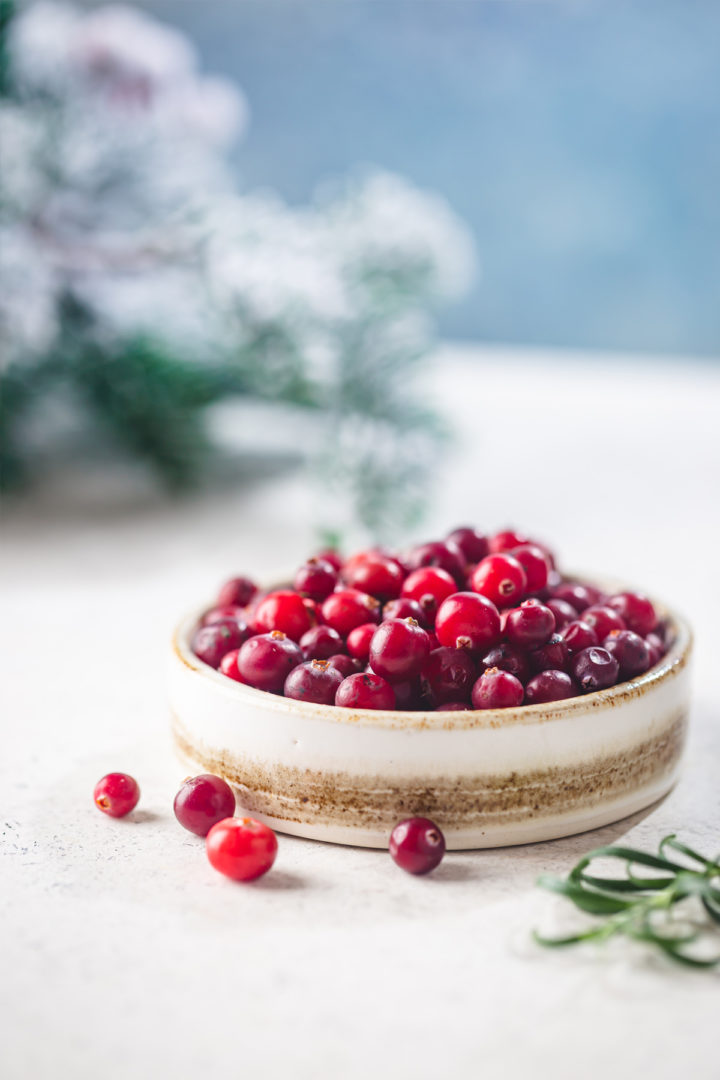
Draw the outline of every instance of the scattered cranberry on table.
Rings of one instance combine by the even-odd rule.
[[[428,873],[437,867],[445,854],[445,841],[442,831],[432,820],[421,817],[414,817],[402,821],[396,825],[391,834],[389,845],[390,855],[398,866],[407,872],[416,875],[422,875]]]
[[[219,872],[236,881],[253,881],[269,871],[275,860],[278,847],[277,839],[273,831],[266,825],[252,818],[240,818],[228,817],[213,825],[206,837],[206,850],[209,862]]]
[[[103,813],[116,818],[123,817],[130,813],[138,803],[140,796],[140,789],[136,780],[128,774],[119,772],[106,774],[94,787],[94,800],[96,805]]]
[[[205,836],[216,823],[233,815],[236,807],[235,795],[229,784],[220,777],[212,774],[202,774],[185,780],[175,796],[173,807],[176,819],[187,830],[199,836]]]
[[[293,586],[261,593],[250,577],[238,576],[227,581],[194,632],[193,649],[198,658],[230,679],[264,691],[313,702],[358,709],[449,711],[462,708],[496,709],[552,702],[607,688],[644,673],[661,660],[670,644],[667,620],[659,620],[651,601],[638,593],[606,594],[593,584],[563,576],[549,547],[513,528],[489,536],[466,524],[451,531],[445,539],[426,542],[400,552],[374,546],[344,559],[337,550],[324,550],[304,561],[295,575]]]

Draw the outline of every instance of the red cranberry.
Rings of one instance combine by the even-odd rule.
[[[582,620],[577,619],[567,624],[560,632],[560,636],[565,643],[570,653],[575,654],[585,649],[599,644],[598,636],[592,626]]]
[[[562,582],[553,590],[553,599],[562,600],[572,605],[576,612],[580,614],[588,607],[597,602],[600,594],[597,590],[583,584],[574,582]]]
[[[498,709],[518,706],[522,704],[524,693],[523,685],[517,678],[506,671],[496,668],[490,668],[483,673],[474,684],[472,691],[472,707],[479,710]]]
[[[427,818],[417,817],[401,821],[392,831],[389,844],[390,855],[398,866],[409,873],[416,875],[426,874],[438,866],[445,854],[445,842],[443,834],[437,825]]]
[[[377,629],[371,641],[369,658],[374,672],[392,683],[405,681],[418,675],[428,655],[430,643],[426,633],[414,619],[384,621]]]
[[[467,711],[469,707],[467,702],[447,702],[436,707],[436,711]]]
[[[459,549],[451,542],[429,542],[415,547],[409,552],[406,560],[408,569],[412,571],[425,567],[433,567],[445,570],[458,583],[462,583],[465,575],[465,561]]]
[[[218,775],[205,774],[186,779],[175,796],[173,808],[177,820],[186,829],[199,836],[206,836],[213,825],[222,820],[234,816],[236,804],[235,795],[229,784]]]
[[[344,638],[356,627],[368,622],[379,622],[380,605],[377,599],[356,589],[343,589],[332,594],[324,601],[321,610],[323,619]]]
[[[531,670],[537,673],[547,670],[565,670],[569,665],[570,652],[567,645],[559,635],[553,634],[546,644],[528,652],[528,660]]]
[[[433,618],[443,600],[457,591],[457,585],[453,577],[446,571],[440,568],[432,567],[424,567],[410,573],[403,585],[402,591],[403,597],[417,602],[428,617]]]
[[[552,611],[556,621],[556,631],[561,631],[568,623],[577,620],[579,613],[571,604],[564,600],[555,598],[552,598],[547,601],[548,608]]]
[[[396,702],[395,695],[389,683],[378,675],[370,672],[364,672],[351,675],[344,679],[338,689],[335,700],[335,705],[356,709],[394,710]]]
[[[368,660],[371,640],[378,628],[377,624],[373,623],[364,623],[352,630],[347,638],[347,649],[351,657],[365,662]]]
[[[499,606],[510,606],[521,601],[527,590],[527,578],[522,566],[514,556],[507,554],[493,554],[481,561],[473,572],[471,580],[472,590],[485,596]]]
[[[467,700],[476,676],[476,669],[467,650],[441,646],[430,653],[423,666],[421,674],[421,681],[424,697],[437,704],[453,700]]]
[[[400,594],[405,575],[397,563],[378,554],[372,554],[356,562],[350,559],[343,569],[343,579],[348,586],[357,589],[375,597],[382,601],[386,601],[397,598]]]
[[[211,828],[206,838],[206,850],[209,861],[214,868],[229,878],[239,881],[252,881],[265,874],[272,867],[277,854],[278,844],[274,832],[266,825],[254,819],[229,817],[220,821]]]
[[[328,659],[344,649],[343,640],[337,632],[327,625],[320,624],[307,631],[301,638],[299,643],[305,660],[317,659],[319,660]]]
[[[349,656],[344,654],[336,654],[327,658],[332,666],[336,668],[344,678],[357,673],[361,670],[360,662],[355,660]]]
[[[604,640],[604,648],[618,661],[621,678],[630,678],[644,673],[651,667],[651,653],[647,642],[637,634],[629,630],[618,630],[613,632]]]
[[[665,646],[662,639],[656,632],[652,632],[645,638],[650,654],[650,667],[655,666],[665,654]]]
[[[217,670],[223,657],[226,653],[241,646],[248,636],[248,631],[246,627],[235,620],[226,620],[211,625],[199,628],[193,637],[192,648],[195,655],[203,662]]]
[[[509,529],[498,532],[489,539],[489,549],[491,554],[506,552],[530,542],[528,538],[522,534],[514,530]]]
[[[582,621],[594,629],[600,642],[610,634],[612,630],[618,630],[625,629],[625,625],[621,617],[612,609],[603,605],[591,605],[582,612]]]
[[[517,647],[507,642],[502,642],[486,653],[481,662],[481,668],[485,669],[495,667],[508,672],[513,675],[522,682],[526,682],[530,674],[530,669],[527,654]]]
[[[512,549],[510,553],[522,566],[525,572],[527,581],[527,592],[532,594],[540,592],[547,587],[550,568],[549,560],[544,550],[537,545],[528,543]]]
[[[459,592],[445,599],[438,611],[435,626],[435,632],[441,645],[456,648],[467,648],[476,655],[482,653],[497,643],[500,638],[500,616],[494,604],[487,598],[474,592]]]
[[[233,621],[239,624],[245,625],[245,612],[243,608],[232,605],[227,605],[223,607],[216,607],[207,612],[201,620],[201,626],[211,625],[228,621]]]
[[[324,600],[335,588],[338,578],[337,570],[328,562],[321,559],[313,558],[298,569],[294,581],[294,588],[296,592],[317,602]]]
[[[608,599],[607,605],[619,614],[626,628],[642,637],[646,636],[654,630],[657,624],[657,615],[651,601],[640,594],[626,592],[615,595]]]
[[[233,606],[246,607],[256,594],[258,590],[256,584],[247,577],[241,576],[226,581],[219,591],[216,602],[216,607]]]
[[[584,692],[591,692],[607,688],[615,684],[619,673],[619,662],[605,648],[597,647],[590,647],[577,654],[573,662],[573,672],[575,679]]]
[[[460,527],[452,531],[446,539],[446,542],[452,544],[460,550],[464,559],[467,564],[476,564],[489,554],[488,538],[471,527]]]
[[[237,682],[245,683],[245,679],[241,675],[237,665],[240,651],[238,648],[225,654],[220,663],[218,671]]]
[[[268,634],[255,636],[246,641],[240,650],[237,663],[238,670],[245,682],[258,689],[273,693],[280,693],[291,670],[302,662],[302,653],[299,646],[289,637],[281,631],[273,631]]]
[[[260,602],[254,612],[253,621],[254,627],[259,634],[268,633],[278,629],[296,642],[313,626],[313,618],[308,607],[301,596],[290,590],[277,590],[266,595]]]
[[[541,672],[533,677],[527,684],[525,688],[525,704],[531,704],[546,703],[571,698],[577,694],[577,689],[571,677],[565,671],[548,669]]]
[[[125,816],[133,810],[140,797],[140,788],[135,779],[128,774],[117,772],[105,775],[95,786],[93,795],[96,806],[104,813],[117,818]]]
[[[320,704],[330,705],[334,703],[337,690],[343,680],[343,675],[327,660],[311,660],[300,664],[289,673],[284,684],[284,697],[292,699]]]
[[[426,699],[424,698],[422,686],[419,678],[393,683],[392,688],[395,694],[395,708],[404,711],[414,711],[429,707]]]
[[[338,572],[340,572],[343,566],[343,558],[337,550],[332,548],[328,548],[318,553],[314,558],[327,562]]]
[[[385,604],[382,610],[382,621],[395,618],[414,618],[423,628],[427,628],[427,620],[423,609],[417,601],[404,597],[400,597]]]
[[[551,610],[545,605],[534,599],[528,599],[518,607],[510,611],[506,619],[505,632],[510,643],[522,647],[536,647],[548,641],[555,628],[555,619]]]

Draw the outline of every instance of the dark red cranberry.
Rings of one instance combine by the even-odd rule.
[[[340,553],[335,548],[328,548],[318,553],[314,557],[329,563],[337,572],[340,572],[343,566],[343,559]]]
[[[486,669],[495,667],[508,672],[524,683],[530,677],[530,668],[526,653],[519,648],[507,642],[502,642],[486,653],[481,662],[481,668]]]
[[[337,632],[327,625],[320,624],[305,632],[299,642],[305,660],[317,659],[324,660],[344,650],[343,640]]]
[[[509,612],[505,624],[505,633],[509,642],[517,646],[527,648],[539,646],[548,641],[555,628],[555,619],[551,610],[539,601],[534,599],[528,599]]]
[[[240,673],[237,664],[239,656],[239,649],[235,649],[227,653],[223,656],[218,669],[221,673],[234,680],[241,683],[245,683],[244,679]]]
[[[446,571],[440,568],[432,567],[424,567],[410,573],[403,585],[402,592],[404,598],[412,600],[419,604],[426,617],[432,620],[440,605],[446,598],[457,591],[457,585],[453,577]]]
[[[547,586],[550,567],[549,561],[544,550],[536,544],[527,543],[512,549],[510,553],[522,566],[525,572],[527,583],[526,589],[527,593],[534,594],[540,592]]]
[[[584,692],[591,692],[607,688],[615,684],[618,678],[619,670],[619,661],[604,648],[592,646],[575,655],[572,666],[575,679]]]
[[[429,708],[430,704],[424,696],[420,679],[415,677],[414,679],[393,683],[392,688],[395,694],[396,701],[395,708],[404,711],[415,711]]]
[[[599,641],[603,641],[613,630],[625,629],[625,625],[621,617],[612,609],[603,605],[591,605],[582,612],[582,621],[594,629]]]
[[[93,795],[96,806],[104,813],[117,818],[125,816],[133,810],[140,798],[140,788],[135,779],[128,774],[117,772],[105,775],[95,786]]]
[[[365,623],[353,629],[348,635],[347,640],[347,645],[348,653],[355,659],[365,662],[368,660],[371,640],[378,629],[377,623]]]
[[[649,654],[649,667],[653,667],[657,664],[664,654],[664,649],[656,644],[656,639],[654,634],[651,634],[645,639]]]
[[[579,612],[569,603],[561,599],[551,598],[547,601],[547,605],[554,614],[556,622],[556,631],[560,631],[569,623],[578,619]]]
[[[344,589],[331,594],[323,603],[321,610],[323,619],[344,638],[356,627],[368,622],[379,622],[380,610],[380,605],[377,599],[356,589]]]
[[[525,704],[531,704],[546,703],[570,698],[577,695],[577,688],[571,677],[565,671],[548,669],[541,672],[533,677],[527,684],[525,688]]]
[[[431,702],[440,704],[453,700],[468,700],[471,689],[477,673],[475,666],[467,650],[441,646],[430,653],[423,666],[421,676],[423,695]]]
[[[472,574],[471,585],[474,591],[485,596],[499,606],[508,607],[520,602],[527,591],[527,578],[522,565],[511,554],[494,554],[487,557],[478,564]]]
[[[183,827],[196,835],[204,837],[217,822],[234,815],[236,806],[235,794],[229,784],[221,777],[211,774],[205,774],[186,779],[175,796],[173,807],[176,818]]]
[[[355,674],[362,670],[360,662],[345,654],[335,654],[327,658],[333,667],[335,667],[342,675],[344,679],[350,675]]]
[[[430,643],[425,631],[413,618],[404,620],[387,620],[377,628],[370,645],[369,660],[374,672],[392,683],[405,681],[419,675],[423,665],[428,656]]]
[[[611,632],[604,642],[604,648],[618,661],[621,678],[630,678],[642,674],[651,667],[651,653],[647,642],[637,634],[629,630],[619,630]]]
[[[193,637],[192,648],[195,655],[203,662],[217,670],[223,657],[227,653],[241,646],[248,636],[248,631],[246,627],[235,620],[227,620],[199,628]]]
[[[471,527],[457,527],[448,536],[445,541],[450,543],[460,550],[467,564],[476,564],[489,554],[489,545],[487,537]]]
[[[611,596],[607,601],[607,605],[619,614],[626,628],[642,637],[646,636],[654,630],[658,621],[654,606],[650,600],[639,594],[626,592]]]
[[[325,560],[314,558],[299,568],[294,579],[294,589],[300,594],[317,602],[323,601],[335,588],[338,578],[337,572],[333,566]]]
[[[302,662],[302,653],[299,645],[281,631],[273,631],[268,634],[255,636],[246,641],[240,650],[237,663],[238,670],[245,682],[258,689],[273,693],[280,693],[291,670]]]
[[[394,691],[388,682],[383,678],[371,672],[363,672],[347,676],[340,685],[336,694],[335,702],[337,706],[359,709],[394,710],[396,703]]]
[[[473,708],[480,710],[509,708],[521,705],[524,697],[524,689],[522,683],[514,676],[509,673],[498,668],[489,668],[476,681],[472,690],[472,702]]]
[[[438,611],[435,626],[435,632],[441,645],[454,648],[466,648],[476,655],[484,653],[499,641],[501,635],[500,624],[500,616],[497,609],[490,599],[473,592],[459,592],[444,600]]]
[[[389,850],[392,858],[399,867],[409,873],[416,875],[426,874],[438,866],[445,854],[445,841],[442,832],[436,824],[427,818],[415,817],[400,822],[392,831],[389,844]]]
[[[435,567],[444,570],[452,576],[456,583],[464,582],[465,561],[459,549],[452,542],[429,542],[415,547],[407,555],[406,562],[409,570],[413,571],[425,567]]]
[[[343,570],[343,579],[348,586],[369,594],[384,602],[399,597],[405,575],[397,563],[378,554],[369,554],[359,561],[348,560]]]
[[[466,711],[469,707],[468,702],[447,702],[436,707],[436,711],[441,711],[445,712],[452,711]]]
[[[599,591],[593,587],[575,582],[563,582],[554,588],[552,598],[565,601],[573,606],[577,613],[581,614],[586,608],[598,602],[600,595]]]
[[[242,576],[227,580],[219,590],[216,602],[216,607],[233,606],[246,607],[256,594],[258,590],[256,585],[249,577]]]
[[[575,654],[585,649],[599,644],[598,636],[592,626],[581,620],[577,619],[567,624],[560,632],[560,636],[565,643],[570,653]]]
[[[553,634],[546,644],[528,652],[528,660],[531,670],[537,673],[547,670],[565,670],[569,667],[570,653],[566,644],[558,634]]]
[[[489,541],[489,549],[492,554],[505,552],[526,544],[530,542],[528,538],[515,530],[507,529],[494,534]]]
[[[428,623],[424,611],[418,602],[405,597],[400,597],[385,604],[382,610],[382,621],[394,618],[414,618],[423,628],[427,628]]]
[[[296,700],[328,705],[334,704],[336,692],[343,679],[343,675],[327,660],[311,660],[300,664],[289,673],[284,684],[284,697]]]
[[[266,634],[278,629],[296,642],[314,625],[313,614],[302,597],[292,590],[277,590],[266,595],[254,610],[253,624],[257,634]]]
[[[238,606],[231,605],[227,605],[223,607],[216,607],[207,612],[201,620],[201,625],[205,626],[228,621],[234,621],[245,626],[245,609]]]

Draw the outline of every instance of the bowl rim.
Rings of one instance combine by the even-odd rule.
[[[231,700],[275,714],[280,713],[328,722],[402,730],[447,730],[477,728],[495,728],[543,723],[606,707],[616,708],[673,679],[688,663],[693,645],[693,635],[687,620],[662,605],[656,605],[675,631],[672,645],[658,663],[641,675],[606,689],[558,701],[493,710],[475,710],[471,708],[445,712],[434,710],[411,711],[354,709],[341,706],[304,702],[263,691],[232,680],[198,659],[190,648],[191,636],[209,605],[205,604],[187,615],[177,624],[172,636],[172,653],[178,661],[212,688]]]

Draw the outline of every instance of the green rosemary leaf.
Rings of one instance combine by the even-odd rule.
[[[650,890],[661,890],[673,882],[675,878],[664,877],[641,879],[629,875],[626,879],[601,878],[581,873],[578,879],[587,884],[596,888],[620,892],[634,892]]]
[[[720,903],[717,903],[706,895],[706,896],[701,897],[701,901],[706,911],[712,920],[720,925]]]
[[[578,883],[549,876],[543,876],[538,879],[538,885],[567,897],[578,907],[591,914],[615,914],[625,910],[632,905],[632,901],[617,897],[617,898],[587,889]]]
[[[552,938],[548,938],[540,934],[536,930],[532,932],[533,939],[539,944],[548,947],[563,947],[593,940],[603,939],[609,936],[606,927],[602,926],[564,937]]]
[[[653,855],[634,849],[611,845],[596,849],[578,863],[570,876],[575,876],[595,859],[605,857],[615,857],[625,860],[630,863],[647,866],[662,870],[677,872],[686,868],[663,857]]]
[[[703,865],[707,867],[712,866],[712,861],[707,859],[688,846],[676,840],[675,834],[671,834],[662,839],[658,847],[662,855],[666,847],[670,847],[684,854]]]

